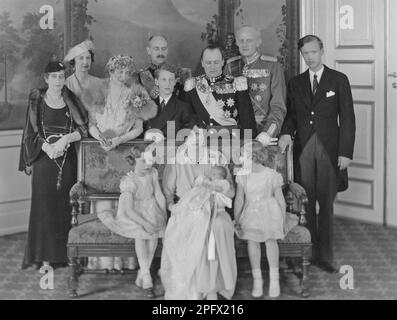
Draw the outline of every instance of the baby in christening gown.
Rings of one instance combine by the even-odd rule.
[[[231,207],[232,203],[231,199],[225,195],[230,187],[230,183],[226,180],[227,172],[225,168],[221,166],[213,166],[206,176],[198,176],[195,181],[195,185],[192,189],[185,193],[181,199],[171,209],[171,217],[169,220],[166,231],[163,250],[165,250],[162,257],[161,277],[165,291],[165,299],[198,299],[197,278],[197,269],[201,263],[201,260],[204,255],[208,260],[215,260],[215,242],[211,225],[215,215],[226,207]],[[208,251],[203,255],[205,248]]]
[[[229,182],[226,180],[227,174],[226,169],[221,166],[213,166],[206,176],[202,175],[197,177],[195,181],[195,186],[182,197],[176,205],[172,209],[172,214],[175,215],[189,211],[200,210],[206,203],[210,206],[210,196],[215,195],[218,201],[217,201],[216,205],[230,206],[231,199],[226,197],[224,194],[229,190],[230,186]]]

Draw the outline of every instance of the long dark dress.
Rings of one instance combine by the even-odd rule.
[[[66,157],[62,170],[62,178],[60,191],[56,187],[59,168],[55,161],[61,166],[63,161],[63,156],[56,159],[50,159],[43,150],[33,165],[32,182],[32,196],[28,238],[23,265],[28,266],[34,263],[44,261],[49,261],[55,263],[67,263],[66,245],[71,224],[71,208],[69,202],[69,192],[74,183],[77,181],[77,159],[75,149],[72,145],[67,151]],[[43,99],[41,107],[44,111],[44,126],[47,137],[52,134],[60,133],[65,134],[69,133],[71,124],[70,117],[67,117],[68,110],[67,106],[61,109],[53,109],[47,106]]]
[[[85,124],[87,120],[84,113],[79,116],[77,106],[68,99],[64,99],[68,104],[59,110],[48,107],[43,98],[45,91],[35,91],[30,95],[26,129],[25,128],[21,151],[20,170],[26,171],[26,167],[32,167],[32,196],[28,236],[22,268],[26,268],[34,264],[40,265],[44,260],[56,265],[61,265],[68,262],[66,245],[71,224],[71,208],[69,202],[69,191],[77,179],[77,158],[75,148],[73,144],[68,148],[62,170],[61,188],[57,191],[57,181],[59,169],[54,159],[50,159],[41,147],[45,140],[51,135],[61,133],[65,135],[78,129],[82,137],[86,136]],[[64,155],[56,159],[58,165],[62,166]],[[54,142],[57,138],[49,141]]]

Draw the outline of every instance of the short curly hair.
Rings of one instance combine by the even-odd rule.
[[[259,141],[255,140],[244,145],[242,149],[244,150],[248,147],[252,148],[251,149],[251,153],[252,161],[259,164],[265,165],[267,162],[269,158],[269,153],[266,147],[263,146]]]
[[[130,56],[124,55],[117,55],[110,58],[106,65],[106,70],[107,70],[109,74],[114,72],[117,69],[121,69],[128,68],[131,73],[135,72],[136,68],[134,63],[134,59]]]
[[[174,74],[176,78],[178,76],[178,72],[177,68],[173,65],[168,63],[163,63],[156,71],[155,69],[154,75],[157,80],[159,77],[160,72],[164,70]]]
[[[142,144],[138,144],[140,145],[135,145],[130,149],[129,153],[125,158],[129,164],[133,167],[135,167],[137,157],[138,158],[140,158],[145,151],[146,147],[146,145]]]

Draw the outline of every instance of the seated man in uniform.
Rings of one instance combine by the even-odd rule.
[[[154,35],[149,38],[148,43],[146,48],[148,56],[150,61],[150,65],[144,69],[139,71],[138,77],[139,79],[139,83],[143,85],[150,95],[152,99],[158,98],[159,92],[158,87],[155,82],[155,71],[163,65],[167,61],[168,51],[168,44],[167,40],[164,36],[160,35]],[[179,93],[183,90],[183,79],[186,73],[190,74],[188,69],[177,68],[175,74],[177,80],[174,89],[174,91],[179,97]]]
[[[253,106],[259,134],[257,138],[263,145],[271,145],[276,144],[277,140],[276,138],[280,132],[286,113],[286,107],[285,103],[286,95],[286,86],[283,71],[276,58],[263,55],[258,52],[261,42],[261,36],[258,30],[250,26],[242,26],[236,33],[237,44],[241,55],[228,59],[225,66],[225,73],[236,77],[241,76],[245,76],[248,81],[249,92]]]
[[[250,97],[249,97],[246,77],[241,77],[225,76],[222,71],[224,63],[221,48],[217,46],[208,46],[203,51],[201,57],[201,61],[205,74],[194,78],[188,79],[185,83],[183,99],[190,104],[197,120],[202,127],[217,126],[229,127],[238,126],[242,129],[250,129],[252,134],[249,138],[256,137],[256,124]]]
[[[164,138],[170,135],[169,138],[175,138],[178,131],[184,128],[192,128],[192,111],[190,105],[178,99],[174,92],[174,88],[176,83],[176,68],[173,66],[166,63],[155,71],[155,83],[159,90],[159,96],[154,100],[158,107],[158,111],[156,117],[144,123],[144,129],[146,132],[146,137],[153,133],[161,134]]]

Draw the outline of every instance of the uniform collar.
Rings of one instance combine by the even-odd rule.
[[[214,84],[215,83],[223,80],[225,76],[223,75],[225,74],[222,74],[216,77],[209,77],[206,75],[205,74],[205,78],[210,84]]]
[[[259,52],[257,50],[254,55],[252,57],[248,58],[249,57],[244,57],[244,60],[247,65],[251,64],[257,61],[260,56]]]

